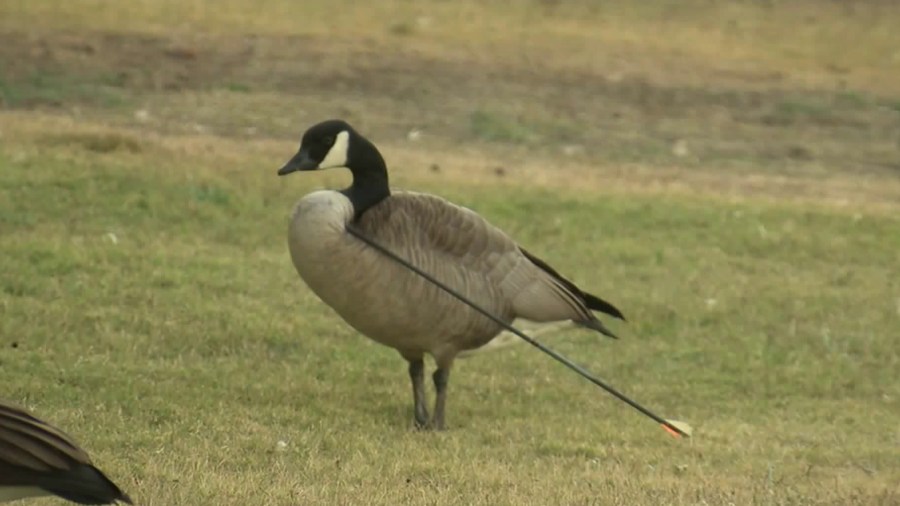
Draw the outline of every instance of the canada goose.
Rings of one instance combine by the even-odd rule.
[[[375,146],[343,120],[329,120],[310,127],[303,136],[299,150],[278,172],[279,176],[301,171],[346,167],[354,177],[350,187],[339,191],[317,191],[300,198],[293,212],[288,231],[289,250],[296,270],[312,291],[359,332],[382,344],[395,348],[408,362],[413,389],[415,423],[420,427],[443,429],[448,377],[453,363],[459,352],[484,346],[502,330],[500,326],[346,232],[348,226],[403,257],[506,322],[519,318],[540,322],[570,320],[611,337],[615,337],[591,311],[599,311],[624,320],[622,313],[608,302],[583,291],[474,212],[434,195],[390,190],[385,161]],[[426,353],[433,357],[438,369],[432,374],[437,396],[431,421],[425,403],[423,358]]]
[[[93,505],[114,504],[118,500],[132,505],[131,499],[91,463],[89,456],[67,435],[58,429],[36,418],[27,412],[4,401],[0,401],[0,503],[24,498],[55,495],[76,503]]]

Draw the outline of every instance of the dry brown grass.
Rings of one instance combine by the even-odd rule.
[[[521,0],[499,3],[425,1],[417,4],[399,0],[372,3],[311,1],[300,6],[289,0],[228,0],[214,4],[201,0],[134,0],[126,5],[112,0],[87,0],[79,2],[49,2],[9,1],[0,6],[0,16],[8,29],[42,31],[88,30],[145,33],[192,37],[197,33],[270,36],[299,35],[358,45],[385,44],[389,48],[414,46],[417,51],[447,59],[505,61],[515,64],[532,63],[549,71],[574,69],[619,74],[635,71],[671,82],[704,85],[710,76],[742,85],[787,83],[830,88],[841,82],[851,88],[892,94],[899,91],[896,76],[900,68],[895,6],[888,2],[870,0],[850,3],[806,0],[791,2],[714,2],[703,0],[680,2],[566,2]]]
[[[501,188],[538,187],[601,197],[605,195],[666,196],[727,203],[809,206],[852,214],[866,213],[893,214],[900,211],[900,179],[873,175],[830,173],[817,176],[762,173],[751,174],[701,170],[688,171],[676,166],[617,165],[600,161],[589,164],[564,158],[535,159],[530,156],[521,156],[511,168],[498,172],[509,160],[498,154],[485,155],[483,150],[455,150],[444,148],[437,157],[428,145],[403,141],[381,144],[382,150],[391,161],[394,184],[401,187],[430,187],[436,190],[443,184],[489,186]],[[206,134],[168,135],[53,115],[18,112],[0,113],[0,122],[6,142],[27,145],[37,139],[50,139],[59,144],[77,144],[87,142],[92,145],[121,144],[120,149],[130,151],[139,138],[142,146],[154,146],[170,157],[187,156],[205,159],[209,165],[195,169],[203,173],[229,173],[258,170],[261,177],[269,175],[259,160],[279,160],[297,146],[295,141],[268,139],[247,139],[238,143],[231,139]],[[332,174],[326,181],[326,187],[347,184],[347,174]],[[166,166],[153,169],[167,171]]]

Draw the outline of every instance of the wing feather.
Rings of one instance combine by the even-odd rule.
[[[456,272],[456,280],[466,280],[471,286],[454,286],[470,296],[477,296],[479,290],[491,290],[501,295],[502,302],[515,316],[538,321],[567,320],[586,323],[596,319],[590,311],[597,310],[621,318],[621,313],[613,306],[595,296],[585,293],[543,261],[517,245],[510,237],[475,212],[432,195],[399,191],[362,215],[357,224],[360,230],[409,260],[423,262],[415,264],[422,268]]]
[[[71,437],[59,430],[32,416],[23,410],[4,402],[0,402],[0,444],[3,449],[0,453],[0,466],[22,467],[37,471],[67,470],[76,465],[91,463],[88,455],[75,444]]]

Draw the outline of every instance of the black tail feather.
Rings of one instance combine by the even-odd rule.
[[[558,280],[568,289],[573,293],[581,297],[585,302],[588,308],[594,310],[599,311],[619,319],[626,321],[625,317],[616,307],[594,295],[584,292],[573,283],[561,275],[546,263],[524,249],[520,247],[520,251],[537,266]]]
[[[615,339],[619,339],[617,335],[616,335],[611,331],[598,319],[591,320],[580,322],[574,322],[581,326],[595,330],[608,337]]]
[[[117,501],[133,504],[131,499],[115,484],[98,469],[90,465],[81,465],[63,473],[58,474],[54,476],[42,477],[40,487],[54,494],[66,499],[80,504],[97,505],[113,504]]]
[[[624,321],[627,321],[622,312],[610,303],[605,301],[594,295],[584,292],[583,295],[588,307],[593,310],[599,311]]]

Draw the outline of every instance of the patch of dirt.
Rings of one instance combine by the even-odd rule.
[[[175,37],[97,33],[40,36],[0,32],[0,88],[7,108],[56,107],[94,104],[95,95],[111,89],[134,101],[152,95],[158,102],[175,101],[189,93],[224,91],[247,95],[272,94],[272,110],[266,110],[265,135],[297,136],[292,109],[282,103],[298,104],[309,117],[344,116],[386,136],[404,136],[412,129],[457,142],[505,142],[524,144],[531,150],[546,151],[548,147],[588,159],[599,157],[614,161],[738,169],[749,165],[783,171],[837,171],[900,173],[900,100],[853,93],[785,89],[783,76],[772,74],[736,75],[731,69],[711,72],[703,88],[661,78],[658,71],[609,72],[555,68],[528,55],[500,58],[485,54],[452,53],[439,57],[412,49],[387,48],[377,44],[338,42],[311,37],[209,36]],[[261,113],[232,96],[217,112],[202,119],[230,135]],[[511,138],[479,127],[484,124],[516,127]],[[176,121],[193,114],[179,103]]]

